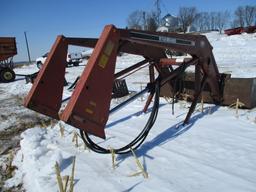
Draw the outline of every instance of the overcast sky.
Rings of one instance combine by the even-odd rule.
[[[62,34],[66,36],[83,37],[98,37],[103,28],[107,24],[112,24],[122,28],[127,26],[126,21],[129,14],[135,10],[139,10],[150,11],[154,9],[154,4],[155,0],[0,0],[0,5],[1,9],[0,14],[0,36],[11,36],[16,37],[18,51],[18,55],[14,57],[14,61],[21,61],[28,60],[27,55],[24,36],[24,31],[28,32],[27,33],[32,60],[48,51],[51,47],[57,35]],[[197,7],[198,11],[219,11],[228,10],[232,13],[239,5],[256,5],[256,0],[172,0],[161,0],[161,4],[162,16],[168,13],[175,15],[177,15],[179,7],[189,6],[193,6]]]

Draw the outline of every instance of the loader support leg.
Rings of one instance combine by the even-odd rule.
[[[189,110],[183,124],[188,124],[189,121],[191,116],[194,111],[197,104],[198,100],[205,85],[207,78],[207,77],[208,76],[204,75],[202,80],[200,84],[199,90],[195,92],[194,98]]]
[[[119,34],[114,26],[110,25],[106,26],[100,38],[97,42],[96,46],[88,62],[88,63],[81,76],[71,97],[69,102],[60,117],[61,120],[88,133],[93,134],[102,138],[105,138],[104,128],[108,119],[109,113],[110,103],[112,94],[112,90],[114,81],[114,75],[117,52],[119,39]]]
[[[151,102],[154,96],[154,93],[150,92],[150,94],[147,99],[147,101],[144,107],[143,112],[146,113]],[[150,83],[153,83],[155,81],[154,70],[154,65],[149,65],[149,69]]]
[[[66,57],[67,53],[68,45],[64,36],[58,36],[53,46],[45,63],[39,73],[33,85],[33,86],[28,95],[25,99],[24,105],[29,108],[33,110],[49,116],[56,119],[59,119],[58,112],[61,106],[62,95],[63,91],[63,87],[65,82],[65,77]]]

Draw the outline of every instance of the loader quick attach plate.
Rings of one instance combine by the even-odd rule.
[[[124,78],[128,75],[146,65],[149,65],[149,82],[146,88],[132,97],[133,99],[146,92],[150,92],[149,96],[143,111],[146,111],[155,94],[159,91],[153,91],[154,87],[158,89],[161,86],[168,85],[169,91],[173,88],[173,81],[180,78],[188,66],[195,65],[195,72],[194,99],[184,123],[188,123],[189,119],[195,108],[198,99],[206,82],[215,101],[220,101],[220,75],[218,71],[212,51],[212,47],[205,36],[182,34],[153,32],[134,30],[117,29],[114,25],[107,25],[104,29],[99,39],[85,38],[75,38],[58,36],[49,54],[45,63],[36,78],[32,88],[25,100],[25,106],[31,109],[56,119],[61,120],[77,128],[86,133],[92,134],[105,139],[105,134],[104,129],[110,113],[125,105],[123,103],[116,107],[115,110],[110,110],[111,99],[115,97],[121,97],[127,95],[129,92],[124,79],[118,80]],[[70,99],[62,111],[62,101],[63,88],[65,81],[66,55],[69,45],[81,46],[95,48],[80,78],[77,83]],[[115,74],[116,56],[121,52],[143,56],[146,59],[131,66]],[[192,56],[190,60],[179,64],[174,62],[166,57],[166,50],[171,50],[186,53]],[[154,70],[157,70],[158,78],[154,78]],[[177,64],[177,68],[172,68],[172,64]],[[125,103],[129,103],[129,98]],[[154,126],[151,123],[149,127]]]

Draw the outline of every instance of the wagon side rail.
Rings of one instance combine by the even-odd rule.
[[[11,62],[12,60],[11,58],[17,54],[17,52],[16,39],[13,37],[0,37],[0,62],[1,64],[5,64]]]

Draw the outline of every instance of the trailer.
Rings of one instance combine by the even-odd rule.
[[[229,36],[231,35],[235,35],[245,33],[255,33],[256,31],[256,26],[250,26],[246,27],[240,27],[228,29],[224,30],[224,33]]]
[[[16,76],[14,71],[13,70],[13,58],[17,53],[16,41],[14,37],[0,37],[0,82],[4,82],[6,83],[14,81]]]

